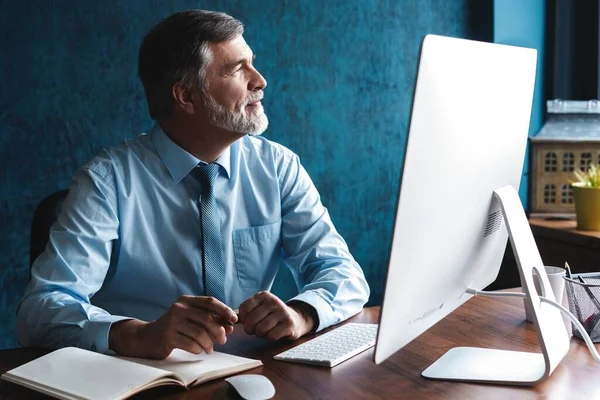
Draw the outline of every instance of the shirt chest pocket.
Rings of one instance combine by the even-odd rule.
[[[278,222],[251,228],[233,230],[232,235],[233,248],[238,279],[240,287],[261,290],[266,290],[270,288],[279,267],[280,255],[280,241],[281,221]]]

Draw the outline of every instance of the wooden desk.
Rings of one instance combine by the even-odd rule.
[[[266,365],[248,372],[263,374],[270,378],[276,389],[276,399],[378,399],[423,398],[464,399],[468,398],[503,399],[513,398],[526,399],[536,399],[540,397],[581,399],[600,397],[600,386],[597,382],[600,371],[600,365],[594,361],[582,341],[572,338],[570,352],[548,380],[534,388],[513,387],[428,380],[420,376],[420,372],[453,346],[478,346],[520,351],[539,351],[535,332],[532,325],[525,321],[522,299],[475,297],[379,366],[372,362],[373,348],[331,369],[274,361],[272,356],[290,347],[290,343],[275,343],[253,337],[246,336],[243,332],[235,332],[230,339],[220,350],[247,357],[260,358]],[[222,378],[188,391],[174,388],[160,388],[145,393],[136,398],[205,399],[233,399],[238,397]],[[41,350],[26,348],[0,351],[0,374],[43,354]],[[0,399],[44,398],[34,392],[7,382],[0,381]],[[379,308],[369,308],[350,320],[357,322],[378,322]]]

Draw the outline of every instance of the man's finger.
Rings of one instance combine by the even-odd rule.
[[[191,336],[182,330],[177,332],[178,334],[177,339],[182,341],[180,343],[189,343],[184,339],[181,338],[186,338],[194,342],[202,349],[208,354],[212,353],[214,346],[213,340],[210,337],[206,331],[200,331],[194,334],[194,336]],[[180,349],[182,347],[176,346]],[[199,353],[194,354],[200,354]]]
[[[246,328],[251,327],[255,327],[258,323],[274,311],[272,309],[268,304],[262,303],[262,304],[247,314],[244,319],[244,327]]]
[[[173,343],[174,347],[187,351],[194,354],[199,354],[204,351],[203,347],[196,341],[183,334],[178,332],[175,338]]]
[[[218,315],[223,322],[229,321],[233,323],[237,323],[237,316],[235,312],[229,307],[217,299],[213,297],[203,296],[182,296],[183,300],[193,307],[204,310],[209,311]]]
[[[279,340],[279,339],[291,337],[293,333],[292,331],[292,327],[282,323],[278,323],[276,326],[267,333],[266,333],[265,337],[271,340]]]
[[[263,337],[267,335],[267,333],[277,326],[280,321],[276,313],[272,313],[255,325],[254,332],[258,337]]]
[[[226,331],[218,318],[210,311],[193,308],[191,308],[188,313],[184,316],[184,320],[180,323],[181,327],[188,325],[187,330],[196,330],[199,334],[202,331],[207,331],[210,336],[214,339],[214,341],[221,344],[225,342]]]
[[[201,322],[196,322],[192,319],[192,315],[188,315],[189,319],[184,321],[177,326],[178,331],[183,333],[193,339],[200,336],[204,332],[206,332],[213,342],[220,344],[226,343],[226,331],[222,325],[215,321],[213,321],[208,324]]]
[[[263,302],[269,298],[270,293],[266,292],[259,292],[242,303],[239,308],[239,318],[241,322],[244,322],[246,317],[255,309],[260,306]]]
[[[263,303],[263,297],[256,294],[245,301],[240,305],[240,312],[239,314],[240,322],[245,323],[248,315]]]

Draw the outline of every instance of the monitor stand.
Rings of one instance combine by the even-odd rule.
[[[546,303],[541,303],[534,285],[533,270],[535,268],[541,283],[541,295],[554,300],[554,296],[530,227],[517,192],[512,186],[506,186],[494,191],[494,196],[500,202],[511,243],[520,274],[523,289],[527,296],[524,300],[531,306],[534,324],[542,353],[519,352],[495,349],[464,347],[457,347],[452,349],[421,373],[425,377],[435,379],[499,384],[533,386],[549,376],[569,351],[570,340],[559,310]]]

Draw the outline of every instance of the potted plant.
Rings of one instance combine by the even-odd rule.
[[[573,190],[577,223],[577,229],[582,230],[589,230],[600,231],[600,165],[591,164],[587,171],[580,170],[574,172],[577,180],[571,183]]]

